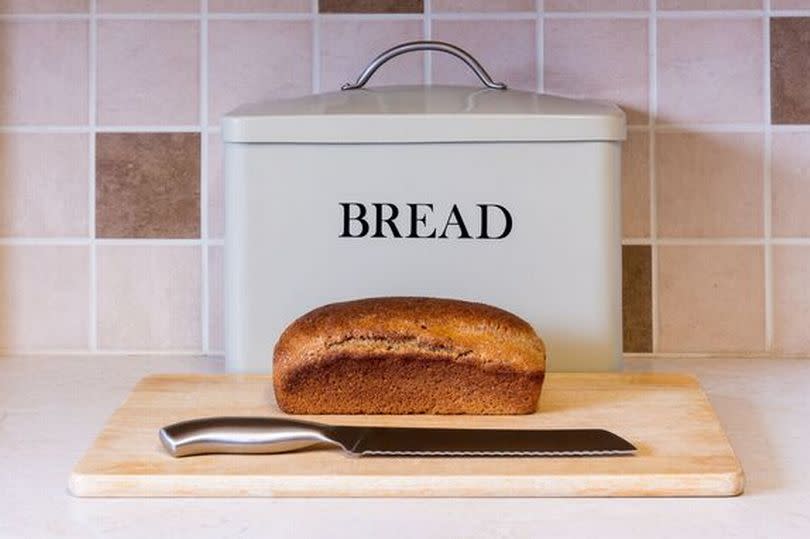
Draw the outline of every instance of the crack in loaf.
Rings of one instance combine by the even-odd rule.
[[[528,323],[511,313],[489,305],[450,299],[407,297],[387,297],[365,299],[325,305],[301,316],[284,331],[274,349],[273,374],[276,399],[283,412],[298,414],[527,414],[536,410],[545,371],[545,349],[542,341]]]

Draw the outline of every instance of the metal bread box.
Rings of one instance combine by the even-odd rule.
[[[492,81],[480,65],[464,51],[446,43],[418,42],[397,46],[378,57],[354,84],[347,84],[342,91],[241,106],[224,118],[226,202],[226,357],[229,370],[261,372],[271,368],[273,346],[284,327],[306,311],[326,303],[371,296],[434,296],[480,301],[507,309],[529,321],[546,343],[549,371],[615,370],[621,362],[620,237],[620,152],[626,130],[624,113],[615,105],[512,90]],[[481,87],[411,86],[369,88],[363,86],[376,68],[394,55],[427,48],[450,53],[467,63],[485,84]]]

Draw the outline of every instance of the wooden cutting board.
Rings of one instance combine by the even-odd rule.
[[[257,375],[156,375],[141,380],[75,468],[70,479],[70,491],[77,496],[679,496],[733,496],[743,492],[743,471],[706,397],[693,377],[673,374],[584,374],[548,373],[537,414],[521,416],[306,416],[306,419],[349,425],[423,426],[474,428],[608,428],[640,448],[636,456],[559,458],[405,457],[351,457],[338,450],[328,448],[277,455],[209,455],[174,459],[164,451],[158,439],[158,429],[166,424],[197,417],[221,415],[281,415],[273,400],[270,377]]]

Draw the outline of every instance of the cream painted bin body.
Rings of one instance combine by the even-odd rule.
[[[547,343],[550,371],[616,370],[621,358],[620,239],[620,147],[625,134],[624,114],[615,106],[522,92],[459,87],[415,86],[349,91],[245,106],[228,115],[224,122],[226,201],[226,360],[231,371],[269,371],[274,343],[286,325],[308,310],[326,303],[370,296],[405,295],[452,297],[488,303],[510,310],[530,322]]]

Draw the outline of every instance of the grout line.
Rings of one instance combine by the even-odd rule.
[[[764,276],[765,328],[765,348],[772,356],[774,351],[773,342],[774,329],[773,300],[772,207],[772,145],[771,112],[770,59],[770,22],[771,0],[764,0],[765,15],[763,19],[763,60],[764,72],[763,76],[764,120],[766,127],[764,137],[763,160],[763,214],[764,218],[763,229],[765,242],[763,255],[764,261]]]
[[[313,14],[312,43],[312,70],[311,74],[312,92],[316,94],[321,91],[321,82],[320,78],[321,66],[321,20],[318,14],[318,0],[312,0],[311,5],[311,10]],[[353,74],[347,74],[347,78],[353,76]]]
[[[204,16],[210,20],[308,20],[316,16],[332,19],[345,19],[361,21],[398,20],[419,20],[423,13],[326,13],[318,15],[317,10],[308,12],[280,12],[264,13],[222,12],[208,13]],[[0,14],[0,21],[52,21],[89,20],[93,18],[101,20],[202,20],[203,14],[190,12],[150,13],[131,12],[127,13],[64,13],[28,13]],[[657,11],[656,17],[663,19],[747,18],[756,18],[765,15],[776,17],[810,17],[810,9],[750,10],[730,9],[728,10],[689,10]],[[438,20],[448,19],[457,20],[530,20],[536,16],[535,10],[523,12],[457,12],[435,13],[431,16]],[[559,12],[543,10],[545,18],[556,19],[597,18],[606,19],[648,18],[648,10],[625,10],[605,11]],[[652,0],[650,11],[656,12],[655,2]],[[425,6],[430,0],[425,0]]]
[[[165,239],[161,238],[98,238],[80,236],[76,237],[0,237],[0,245],[39,246],[39,245],[56,246],[87,245],[115,246],[200,246],[204,241],[211,246],[221,246],[225,244],[223,238],[212,238],[207,240],[188,238]],[[802,241],[806,238],[786,238],[790,241]],[[805,239],[810,243],[810,238]]]
[[[107,132],[200,132],[200,126],[196,124],[170,125],[148,125],[105,125],[93,127],[85,125],[0,125],[0,133],[87,133],[93,131],[102,133]],[[764,124],[751,123],[661,124],[652,125],[648,124],[629,124],[628,129],[632,131],[648,131],[653,130],[664,133],[673,132],[762,132],[769,130],[776,132],[810,132],[810,124],[783,124],[771,126]],[[220,125],[211,125],[204,129],[215,134],[220,131]]]
[[[433,13],[431,0],[423,0],[423,32],[425,40],[431,40],[433,31],[432,24]],[[428,52],[423,57],[423,76],[425,85],[432,85],[432,53]]]
[[[96,140],[95,127],[97,123],[97,58],[98,54],[97,45],[98,26],[96,17],[97,5],[97,0],[90,1],[89,42],[88,46],[89,54],[88,114],[89,130],[88,145],[89,151],[88,184],[89,264],[89,275],[90,295],[89,300],[88,347],[90,351],[96,351],[98,347],[98,299],[99,295],[98,278],[98,261],[96,243],[96,223],[95,219],[96,209]]]
[[[210,238],[206,240],[190,238],[92,238],[81,236],[77,237],[0,237],[0,245],[16,245],[27,246],[48,245],[52,246],[69,245],[89,245],[93,243],[103,246],[199,246],[204,243],[210,246],[224,246],[224,238]],[[774,237],[767,239],[763,237],[667,237],[654,239],[647,237],[622,238],[622,245],[650,245],[654,243],[658,245],[677,246],[703,245],[708,246],[737,245],[764,245],[766,241],[774,245],[794,245],[803,246],[810,245],[810,237],[784,236],[786,237]]]
[[[201,310],[200,317],[202,354],[208,354],[210,337],[209,332],[210,301],[209,294],[209,253],[207,240],[209,235],[208,224],[209,197],[208,188],[209,171],[208,167],[209,143],[209,136],[206,130],[208,120],[208,0],[201,0],[200,5],[201,20],[199,31],[199,103],[200,157],[200,235],[202,242],[200,251],[201,271]]]
[[[656,125],[658,109],[657,51],[657,0],[650,0],[649,25],[648,29],[649,83],[648,123],[650,130],[648,139],[649,193],[650,236],[651,306],[651,330],[652,334],[651,353],[657,353],[659,348],[660,317],[659,312],[659,268],[657,202],[656,147]]]
[[[90,351],[92,354],[98,357],[109,356],[202,356],[200,349],[170,349],[164,350],[148,349],[107,349]],[[80,349],[38,348],[26,348],[22,349],[0,349],[0,358],[11,356],[56,355],[65,356],[88,356],[88,350]]]

